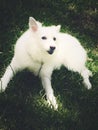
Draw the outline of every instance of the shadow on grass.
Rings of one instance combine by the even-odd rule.
[[[87,91],[81,84],[81,78],[78,74],[72,73],[62,68],[61,71],[54,72],[52,81],[56,96],[59,104],[59,108],[58,111],[55,111],[49,107],[48,106],[44,97],[43,98],[44,93],[42,90],[42,88],[40,80],[29,72],[25,71],[16,75],[9,85],[5,92],[0,94],[0,129],[5,130],[67,130],[87,130],[92,129],[90,128],[95,128],[94,130],[98,130],[96,128],[98,128],[97,124],[97,120],[98,112],[97,113],[98,106],[97,101],[98,103],[98,92],[97,88],[92,89],[91,91]],[[61,82],[56,83],[57,77],[60,81]],[[63,70],[66,74],[65,77],[62,73]],[[62,75],[61,78],[60,79],[60,75]],[[92,123],[93,123],[93,127],[92,127]],[[96,115],[95,113],[96,110]]]

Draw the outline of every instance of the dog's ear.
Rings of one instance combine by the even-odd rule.
[[[35,33],[38,29],[37,21],[32,17],[29,17],[29,28],[31,28]]]
[[[58,32],[60,31],[61,27],[61,25],[57,25],[56,27]]]

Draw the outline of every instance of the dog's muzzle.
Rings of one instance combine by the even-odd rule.
[[[50,54],[53,54],[55,49],[57,48],[55,47],[50,46],[50,47],[49,51],[46,51]]]

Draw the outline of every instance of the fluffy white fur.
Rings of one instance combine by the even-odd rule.
[[[68,34],[62,33],[60,31],[60,25],[56,26],[50,26],[48,27],[42,26],[42,24],[34,19],[35,18],[30,17],[29,20],[29,29],[18,39],[16,43],[14,56],[10,64],[7,68],[5,73],[1,79],[0,89],[1,87],[4,91],[5,90],[9,82],[12,78],[14,76],[13,73],[14,70],[14,74],[15,73],[22,70],[26,68],[28,69],[36,75],[38,75],[41,79],[43,87],[45,90],[47,98],[48,103],[54,107],[56,110],[58,107],[58,106],[51,84],[51,76],[54,69],[59,69],[62,64],[70,70],[80,73],[83,78],[83,81],[86,87],[89,89],[91,88],[91,84],[89,80],[89,75],[90,77],[91,73],[86,67],[85,64],[87,57],[86,52],[79,42],[76,38]]]

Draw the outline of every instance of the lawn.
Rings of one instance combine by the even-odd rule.
[[[87,51],[89,57],[87,63],[88,68],[92,71],[93,75],[90,79],[93,87],[91,90],[87,90],[83,85],[81,76],[77,73],[72,72],[63,67],[59,71],[55,70],[52,76],[52,85],[55,92],[59,106],[58,110],[56,111],[50,108],[47,104],[45,98],[45,94],[43,89],[39,78],[35,76],[27,70],[18,73],[9,84],[5,92],[0,93],[0,130],[98,130],[98,28],[98,4],[97,0],[93,1],[93,0],[86,1],[80,0],[81,1],[71,0],[27,0],[29,1],[23,0],[18,0],[16,1],[10,0],[10,2],[5,0],[0,0],[0,77],[2,76],[7,66],[10,62],[13,56],[14,50],[14,46],[16,41],[19,37],[28,27],[28,19],[30,15],[34,17],[45,25],[50,25],[54,24],[57,25],[61,23],[62,27],[61,31],[69,33],[74,36],[78,38],[81,42],[81,43]]]

